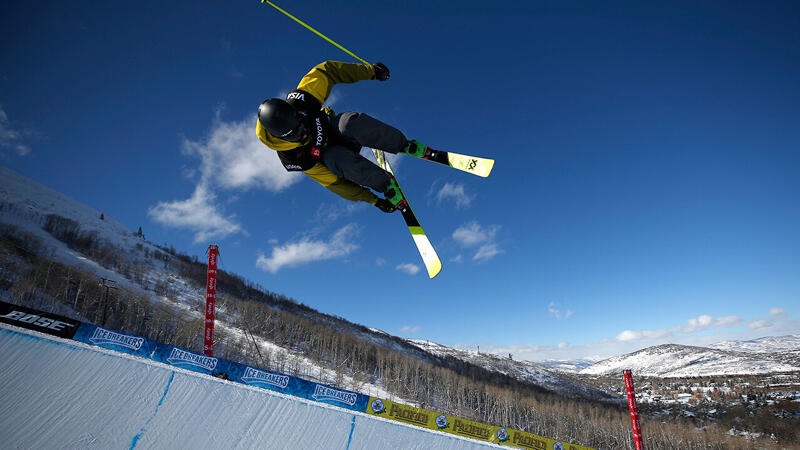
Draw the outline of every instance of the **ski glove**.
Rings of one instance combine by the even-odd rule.
[[[385,213],[390,213],[395,212],[396,208],[392,203],[385,199],[381,198],[377,198],[376,203],[375,201],[375,206]]]
[[[390,77],[390,72],[388,68],[381,62],[376,62],[373,66],[375,73],[375,79],[382,81],[387,81]]]

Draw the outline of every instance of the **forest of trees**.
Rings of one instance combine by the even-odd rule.
[[[256,347],[256,342],[264,339],[305,357],[330,370],[330,377],[319,381],[358,391],[366,383],[376,384],[395,395],[425,408],[476,421],[523,430],[547,437],[597,448],[632,449],[631,425],[626,405],[568,398],[551,393],[540,387],[499,374],[453,358],[437,358],[397,339],[404,352],[363,337],[369,330],[336,317],[321,314],[284,296],[269,292],[232,274],[221,271],[218,276],[218,309],[224,312],[225,325],[246,331],[242,333],[225,333],[224,328],[218,328],[214,355],[233,361],[303,377],[323,375],[298,373],[299,369],[285,353]],[[109,290],[96,274],[64,265],[49,258],[52,254],[37,237],[11,225],[0,224],[0,293],[5,301],[59,314],[199,352],[202,348],[203,317],[199,314],[189,315],[180,312],[169,303],[156,300],[145,290],[120,288]],[[130,261],[125,253],[80,232],[80,228],[65,218],[49,218],[45,229],[64,242],[129,280],[141,285],[147,271],[156,268],[167,270],[201,286],[205,285],[205,265],[192,258],[162,247],[163,252],[142,251],[141,259]],[[712,424],[698,430],[691,422],[665,423],[643,419],[643,431],[646,448],[696,449],[739,448],[783,448],[766,439],[753,442],[726,434],[726,430]],[[160,295],[168,298],[176,294],[164,285],[151,287]]]

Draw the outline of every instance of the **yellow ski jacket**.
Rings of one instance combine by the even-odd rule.
[[[335,61],[326,61],[316,66],[302,78],[297,88],[287,95],[287,100],[296,107],[320,110],[330,118],[335,114],[330,107],[320,108],[331,93],[332,87],[338,83],[353,83],[358,81],[375,79],[375,71],[373,66],[355,63],[347,63]],[[325,166],[319,162],[314,163],[312,167],[308,168],[304,165],[287,165],[286,161],[291,155],[298,154],[311,148],[311,135],[303,142],[296,143],[283,140],[269,133],[258,120],[256,130],[259,140],[270,148],[279,152],[286,152],[280,158],[287,170],[301,169],[304,173],[322,185],[343,198],[353,201],[361,201],[373,204],[377,201],[377,197],[368,189],[335,175]]]

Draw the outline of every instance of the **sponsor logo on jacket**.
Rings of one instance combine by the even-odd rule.
[[[61,331],[68,327],[74,327],[74,325],[69,323],[44,317],[34,314],[14,310],[10,313],[0,317],[0,318],[36,326],[56,331]]]
[[[96,345],[108,344],[122,346],[136,351],[140,350],[144,342],[144,338],[120,333],[97,327],[89,341]]]
[[[335,401],[344,403],[351,406],[355,405],[358,397],[358,394],[352,392],[344,391],[317,384],[312,398],[318,401]]]
[[[288,386],[290,377],[285,375],[276,374],[269,372],[263,371],[249,367],[247,367],[241,379],[247,384],[260,385],[265,384],[275,386],[279,388],[284,389]]]
[[[304,101],[304,94],[300,92],[292,92],[287,95],[287,100],[295,100]]]
[[[210,371],[215,369],[218,362],[218,358],[201,355],[198,355],[193,353],[181,350],[177,348],[173,348],[171,354],[166,360],[169,363],[173,365],[187,365]]]
[[[320,148],[324,147],[325,141],[326,139],[322,123],[320,116],[315,118],[315,123],[317,135],[316,136],[315,147]]]

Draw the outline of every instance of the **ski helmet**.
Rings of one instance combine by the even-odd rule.
[[[258,119],[264,128],[273,135],[281,139],[293,142],[301,141],[305,130],[303,123],[303,117],[287,101],[277,98],[270,98],[261,103],[258,109]]]

